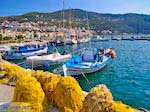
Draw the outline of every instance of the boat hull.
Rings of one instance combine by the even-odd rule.
[[[39,55],[44,54],[42,53],[47,53],[48,48],[46,46],[46,48],[39,50],[25,53],[13,53],[8,55],[4,55],[4,59],[9,60],[17,60],[24,59],[30,56]]]
[[[63,67],[64,75],[69,76],[79,76],[80,75],[93,73],[98,71],[102,69],[110,63],[111,59],[110,56],[108,59],[101,63],[97,64],[97,67],[93,68],[81,69],[77,68],[79,69],[69,68],[67,68],[65,64]]]

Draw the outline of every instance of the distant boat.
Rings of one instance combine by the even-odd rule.
[[[34,45],[32,46],[28,47],[30,46],[16,46],[12,48],[10,48],[12,49],[6,52],[5,53],[3,57],[5,58],[3,59],[10,60],[15,60],[24,59],[30,56],[39,55],[46,53],[47,53],[48,47],[42,47]]]
[[[90,39],[86,37],[85,37],[78,39],[78,42],[81,43],[86,43],[90,41]]]
[[[116,38],[117,41],[121,41],[123,39],[121,38]]]
[[[101,41],[109,41],[111,39],[102,37],[99,36],[95,36],[97,37],[93,37],[91,40],[92,42]]]
[[[78,40],[77,42],[77,39],[73,38],[67,38],[65,41],[66,46],[67,45],[70,45],[77,44]]]
[[[131,37],[130,40],[130,41],[134,41],[135,39],[135,37]]]
[[[72,41],[74,44],[78,44],[76,43],[78,42],[76,38],[73,38]]]
[[[99,49],[93,48],[84,48],[81,54],[77,55],[78,56],[73,57],[64,64],[63,65],[63,71],[65,76],[76,76],[84,74],[87,74],[99,71],[100,70],[109,64],[111,60],[111,58],[114,58],[115,54],[113,50],[107,49],[104,51],[105,53],[103,54],[103,48],[101,52],[99,52]],[[101,53],[100,55],[96,53],[99,53],[97,52]],[[58,69],[57,71],[59,71]]]
[[[63,54],[61,54],[59,53],[57,49],[58,48],[54,48],[52,54],[37,56],[31,56],[27,58],[27,63],[36,65],[40,66],[44,66],[46,64],[50,65],[48,66],[62,64],[62,61],[66,61],[72,57],[73,56],[66,51],[65,50]]]

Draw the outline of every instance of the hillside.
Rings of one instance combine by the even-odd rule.
[[[104,14],[92,12],[88,12],[89,21],[90,25],[91,28],[97,31],[100,30],[108,30],[121,32],[134,33],[150,33],[150,15],[138,14],[131,14],[133,13],[125,14]],[[58,25],[59,21],[62,20],[61,13],[62,15],[62,11],[56,11],[58,12],[48,13],[33,12],[18,16],[5,17],[5,19],[9,20],[10,21],[17,21],[21,22],[32,21],[36,22],[37,21],[49,21],[49,23],[53,23],[54,24],[48,24],[51,25],[55,24]],[[78,9],[72,9],[68,10],[65,10],[65,19],[67,22],[66,21],[66,25],[69,21],[70,16],[69,15],[71,11],[71,17],[73,18],[72,20],[76,26],[86,26],[87,24],[86,15],[86,11]],[[3,19],[1,16],[0,19],[1,23],[3,20]]]

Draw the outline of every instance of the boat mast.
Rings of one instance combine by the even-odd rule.
[[[87,23],[87,30],[90,30],[89,19],[88,20],[89,16],[88,18],[88,12],[86,11]],[[90,40],[90,49],[91,47],[91,38]],[[88,33],[88,38],[90,38],[90,35]]]
[[[64,8],[64,0],[62,0],[63,6],[63,12],[62,10],[63,14],[63,29],[65,26],[65,21]]]
[[[71,12],[72,14],[71,9],[70,7],[69,15],[70,19],[69,17],[70,30],[71,30],[72,26],[72,17]]]
[[[69,15],[69,22],[70,26],[69,31],[69,37],[71,37],[72,24],[72,17],[71,12],[72,14],[71,10],[72,11],[70,7],[69,10],[70,8]]]
[[[64,0],[62,0],[62,9],[63,7],[62,11],[62,15],[63,23],[62,22],[63,27],[62,25],[63,31],[62,30],[63,33],[63,38],[65,43],[66,43],[65,40],[65,35],[64,31],[65,25],[65,18],[64,5]]]

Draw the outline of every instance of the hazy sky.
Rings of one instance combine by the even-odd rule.
[[[102,13],[112,13],[116,14],[131,13],[137,13],[150,14],[150,0],[65,0],[65,8],[77,8],[86,10],[91,11]],[[23,14],[29,12],[37,11],[42,12],[51,12],[56,11],[62,9],[62,0],[0,0],[0,16],[18,15]]]

